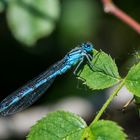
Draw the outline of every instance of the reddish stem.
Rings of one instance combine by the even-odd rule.
[[[125,13],[116,6],[114,4],[111,0],[102,0],[102,2],[104,6],[104,10],[106,13],[110,13],[117,17],[124,22],[134,29],[136,32],[140,33],[140,24],[137,22],[132,18]]]

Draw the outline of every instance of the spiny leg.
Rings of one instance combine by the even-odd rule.
[[[77,76],[77,72],[79,68],[82,64],[83,62],[83,58],[78,64],[75,69],[73,73],[73,74]],[[81,73],[80,72],[80,74],[81,74]]]
[[[98,72],[102,72],[103,74],[103,70],[102,70],[98,68],[94,65],[92,64],[90,59],[88,55],[85,54],[86,60],[87,58],[87,63],[90,68],[93,72],[97,72],[95,69],[94,71],[94,68],[98,69],[98,71]],[[96,59],[96,61],[97,61],[97,60]]]
[[[78,64],[73,73],[74,73],[75,76],[80,78],[84,81],[82,82],[86,82],[86,80],[82,77],[80,76],[82,72],[84,67],[82,67],[79,71],[78,73],[78,70],[81,66],[84,60],[82,59]],[[79,83],[79,79],[77,82],[77,88],[80,89],[81,89],[79,85],[81,85]]]

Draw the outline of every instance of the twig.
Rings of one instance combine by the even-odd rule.
[[[104,6],[104,10],[106,13],[110,13],[118,18],[127,24],[131,27],[138,33],[140,33],[140,24],[132,18],[125,13],[115,5],[112,1],[113,0],[102,0],[102,2]]]

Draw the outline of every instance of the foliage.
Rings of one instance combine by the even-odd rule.
[[[98,52],[99,51],[94,50],[94,58],[92,62],[93,68],[93,69],[90,67],[86,65],[81,73],[80,78],[87,86],[93,90],[105,89],[118,83],[118,87],[116,89],[108,99],[96,116],[89,126],[78,116],[74,114],[67,112],[60,111],[52,113],[51,113],[33,126],[27,138],[29,140],[37,139],[44,140],[56,140],[54,139],[60,140],[64,139],[69,140],[117,140],[125,140],[127,136],[123,131],[123,130],[119,125],[114,122],[105,120],[99,120],[101,116],[114,97],[118,94],[119,90],[124,86],[126,86],[128,90],[132,92],[136,97],[140,97],[140,62],[132,67],[125,78],[121,78],[119,75],[117,67],[114,60],[108,55],[102,51]]]
[[[140,63],[138,63],[138,64],[133,66],[128,73],[128,75],[127,75],[125,80],[125,84],[128,90],[134,94],[135,95],[139,97],[140,97]]]
[[[56,111],[58,112],[51,113],[49,114],[41,120],[36,123],[37,124],[33,126],[27,138],[27,140],[119,140],[125,140],[126,136],[122,130],[122,128],[120,127],[115,123],[111,121],[109,121],[101,120],[95,123],[95,124],[88,127],[82,118],[72,113],[61,111]]]
[[[125,78],[120,77],[115,61],[108,55],[102,51],[99,52],[95,50],[94,55],[95,57],[92,62],[93,66],[93,70],[86,64],[80,75],[79,79],[92,90],[101,90],[113,86],[117,84],[117,87],[96,116],[89,126],[85,123],[83,119],[76,115],[68,112],[60,111],[48,114],[48,115],[39,121],[32,127],[27,139],[30,140],[38,139],[43,140],[53,140],[57,139],[76,140],[123,140],[127,137],[122,128],[116,123],[111,121],[99,120],[101,116],[112,100],[118,93],[120,89],[124,86],[133,94],[137,105],[140,105],[140,54],[137,52],[137,57],[138,63],[131,68]],[[28,46],[33,46],[41,37],[47,36],[51,34],[55,28],[56,23],[60,15],[60,5],[59,0],[38,0],[35,2],[32,0],[11,0],[13,1],[6,0],[2,0],[0,3],[0,12],[3,12],[6,8],[6,12],[8,24],[12,33],[18,41]],[[64,41],[70,40],[69,43],[76,39],[80,41],[84,39],[88,40],[96,30],[98,23],[96,16],[96,10],[97,4],[94,8],[90,1],[86,1],[82,0],[72,1],[67,0],[64,6],[67,10],[63,13],[62,18],[62,23],[60,23],[60,28],[64,28],[61,31],[60,38]],[[114,6],[111,0],[109,6]],[[94,26],[91,20],[91,19],[94,20]],[[140,115],[140,110],[138,107],[138,112]],[[74,10],[68,10],[72,8]],[[120,15],[119,13],[114,15]],[[72,32],[78,30],[78,32]],[[110,13],[112,12],[110,9]],[[74,11],[78,11],[77,13]],[[138,32],[140,31],[138,28]]]
[[[98,19],[99,15],[98,6],[95,1],[87,0],[88,1],[82,0],[76,0],[68,1],[70,0],[65,0],[64,4],[60,5],[60,0],[37,0],[35,3],[34,0],[11,0],[13,1],[7,0],[3,0],[1,1],[0,2],[0,12],[4,11],[5,9],[6,13],[7,21],[10,29],[14,37],[22,44],[26,46],[31,47],[35,46],[38,40],[44,37],[48,37],[54,30],[59,19],[60,24],[58,24],[60,29],[60,36],[59,38],[63,43],[64,44],[68,46],[67,42],[73,42],[73,40],[81,41],[85,40],[89,40],[94,31],[94,36],[96,33],[96,31],[99,25]],[[60,18],[60,9],[64,10]],[[73,32],[74,30],[78,30],[78,32]]]
[[[11,31],[17,40],[18,40],[22,43],[27,45],[28,46],[34,46],[38,39],[51,34],[53,30],[54,30],[57,19],[59,18],[60,12],[59,0],[37,0],[35,3],[34,0],[11,0],[13,1],[8,1],[8,5],[6,15],[7,13],[7,20]],[[0,5],[0,9],[2,12],[3,8],[2,7],[4,6],[1,2]]]
[[[82,80],[85,79],[84,82],[85,80],[84,84],[88,85],[89,87],[90,88],[94,90],[99,89],[103,89],[114,85],[120,81],[121,79],[118,72],[118,69],[115,63],[111,58],[111,57],[106,54],[102,51],[100,53],[96,51],[94,51],[94,56],[96,57],[92,60],[93,66],[93,70],[90,69],[88,65],[86,65],[84,69],[80,75],[80,77],[82,77],[81,81]]]

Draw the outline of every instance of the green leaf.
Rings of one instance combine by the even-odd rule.
[[[58,112],[51,113],[46,116],[48,117],[45,117],[37,123],[32,127],[30,132],[27,138],[27,140],[64,140],[62,139],[69,140],[82,140],[82,138],[85,132],[84,132],[86,127],[87,127],[86,123],[79,117],[74,114],[68,112],[60,111],[56,111]]]
[[[90,126],[93,133],[94,133],[95,137],[96,140],[125,140],[127,136],[123,131],[123,129],[114,122],[113,121],[101,120],[99,121],[98,121],[91,126]]]
[[[84,84],[85,84],[90,88],[94,90],[98,89],[102,89],[107,88],[114,85],[118,83],[121,79],[119,75],[117,67],[114,61],[111,57],[102,51],[100,52],[96,52],[98,51],[94,50],[94,56],[95,56],[92,61],[93,66],[93,70],[90,69],[88,65],[85,66],[83,71],[81,72],[79,80],[80,79],[84,81],[83,85]]]
[[[138,64],[133,66],[129,71],[127,75],[125,80],[125,84],[128,90],[134,94],[135,95],[139,97],[140,97],[140,61]]]
[[[53,31],[57,20],[60,14],[59,0],[35,0],[37,1],[31,0],[11,0],[8,5],[7,14],[7,18],[9,26],[12,32],[16,39],[25,44],[29,46],[34,45],[37,41],[39,39],[42,37],[49,35]]]
[[[116,124],[116,123],[109,121],[98,121],[89,127],[86,124],[80,117],[72,113],[68,112],[60,111],[56,111],[58,112],[50,113],[45,117],[39,121],[31,128],[30,132],[27,137],[27,140],[123,140],[126,138],[126,134],[121,130],[123,129]]]

